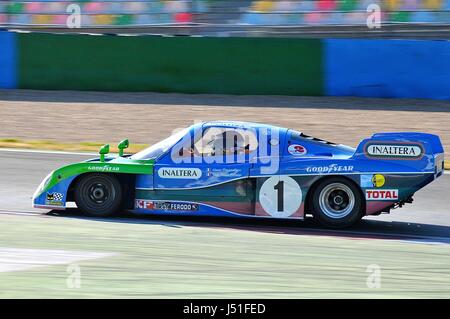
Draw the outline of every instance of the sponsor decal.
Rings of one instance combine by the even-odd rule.
[[[135,208],[140,209],[157,210],[170,211],[185,212],[189,212],[198,211],[200,205],[195,203],[181,202],[166,202],[162,201],[140,200],[135,200]]]
[[[385,184],[385,176],[381,174],[365,174],[361,175],[361,187],[368,188],[374,187],[379,188],[384,186]]]
[[[221,169],[211,168],[207,168],[207,176],[222,177],[239,177],[243,175],[241,169],[226,169],[228,168]]]
[[[202,171],[198,168],[181,168],[163,167],[158,170],[158,174],[160,178],[184,179],[197,179],[201,177],[202,175]]]
[[[263,210],[272,217],[285,218],[293,216],[300,208],[303,198],[303,194],[299,184],[296,180],[289,176],[273,176],[265,180],[259,191],[258,200]]]
[[[46,205],[61,206],[63,205],[63,200],[64,196],[62,193],[54,192],[52,193],[47,193],[45,203]]]
[[[93,171],[110,172],[116,172],[120,170],[120,167],[114,167],[107,165],[101,165],[95,166],[97,165],[90,165],[92,166],[88,166],[88,170]]]
[[[360,177],[360,183],[361,187],[366,188],[370,188],[374,187],[372,181],[373,174],[362,174]]]
[[[288,150],[289,154],[296,156],[301,156],[306,154],[307,153],[307,149],[304,146],[296,144],[291,144],[290,146],[289,144]]]
[[[398,189],[385,189],[381,190],[377,189],[370,189],[366,190],[366,200],[384,200],[393,201],[398,200]]]
[[[370,157],[381,158],[386,158],[409,159],[417,159],[421,157],[423,153],[423,147],[419,144],[409,144],[395,143],[397,144],[388,143],[384,144],[380,143],[370,143],[370,142],[366,144],[365,150],[366,156]]]
[[[345,165],[331,164],[327,166],[311,166],[306,168],[306,172],[309,173],[326,173],[345,172],[352,172],[354,167],[350,165]]]
[[[374,174],[371,180],[373,185],[373,186],[378,188],[383,187],[385,183],[385,179],[384,175],[380,174]]]

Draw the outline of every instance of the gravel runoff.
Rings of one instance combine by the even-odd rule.
[[[81,142],[86,141],[115,143],[124,138],[129,138],[132,143],[154,143],[169,135],[175,130],[192,124],[197,121],[216,120],[238,120],[268,123],[297,129],[314,136],[341,143],[356,146],[360,140],[376,132],[391,131],[419,131],[437,134],[441,137],[446,152],[450,152],[450,101],[441,101],[410,99],[389,99],[342,97],[245,96],[172,94],[152,93],[141,93],[56,91],[14,90],[0,90],[0,138],[40,139],[67,142]]]

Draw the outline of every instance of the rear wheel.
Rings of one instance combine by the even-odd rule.
[[[78,208],[88,215],[99,217],[110,216],[118,210],[121,204],[122,198],[122,189],[120,184],[116,177],[112,175],[100,174],[90,174],[82,177],[78,182],[75,188],[75,201]]]
[[[317,185],[312,196],[312,205],[314,218],[325,227],[334,228],[344,228],[352,225],[361,219],[362,215],[361,213],[363,201],[357,187],[351,182],[344,178],[338,177],[332,177],[334,178],[325,179]]]

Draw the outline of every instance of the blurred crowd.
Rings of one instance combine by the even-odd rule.
[[[399,23],[450,23],[450,0],[338,0],[324,0],[290,1],[279,0],[279,1],[258,0],[252,2],[251,6],[243,16],[241,22],[253,25],[283,25],[340,24],[344,25],[359,24],[365,24],[368,16],[367,8],[373,11],[373,4],[377,5],[380,10],[380,17],[382,22]]]
[[[82,27],[99,26],[132,26],[201,23],[228,25],[263,25],[267,26],[288,25],[342,25],[365,24],[368,16],[367,8],[375,3],[380,10],[381,21],[385,23],[417,23],[450,24],[450,0],[92,0],[72,1],[66,0],[14,1],[0,0],[0,25],[47,25],[64,26],[70,14],[76,13],[71,6],[68,11],[69,4],[76,4],[81,14],[81,23]]]

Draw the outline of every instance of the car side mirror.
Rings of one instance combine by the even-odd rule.
[[[106,144],[102,146],[99,151],[100,157],[100,161],[103,162],[105,161],[105,155],[109,153],[110,151],[110,145],[108,144]]]
[[[125,139],[121,141],[118,145],[119,152],[119,156],[122,157],[124,152],[124,148],[125,149],[129,147],[129,140],[127,139]]]

